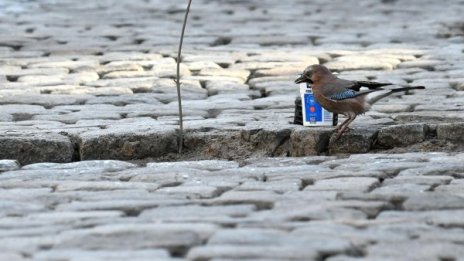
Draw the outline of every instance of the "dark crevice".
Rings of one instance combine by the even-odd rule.
[[[12,75],[7,75],[6,78],[9,82],[17,82],[19,77],[20,76]]]
[[[219,109],[209,109],[208,111],[207,109],[208,116],[206,118],[208,119],[213,118],[217,118],[217,116],[223,111]]]
[[[221,63],[219,62],[217,63],[221,68],[226,69],[230,67],[230,64],[228,63]]]
[[[25,121],[30,120],[32,119],[33,115],[26,113],[14,113],[12,114],[13,118],[13,122],[21,121]]]
[[[228,37],[218,37],[214,42],[209,45],[213,47],[218,46],[222,46],[230,44],[232,40],[232,38]]]
[[[135,41],[134,39],[134,44],[139,45],[140,45],[146,41],[143,39],[136,39]]]
[[[123,210],[124,213],[126,217],[138,217],[140,214],[144,209],[129,208],[131,209],[127,209]]]
[[[179,246],[177,247],[172,247],[168,249],[169,252],[172,257],[177,258],[181,258],[185,257],[189,250],[189,247],[187,246]]]
[[[4,43],[0,43],[0,47],[7,47],[11,48],[15,51],[20,51],[23,46],[21,45],[8,44]]]
[[[134,26],[134,24],[128,23],[120,23],[122,24],[117,24],[113,25],[114,27],[119,28],[130,27]]]
[[[300,188],[298,189],[301,191],[305,189],[305,188],[314,184],[314,181],[310,179],[302,179],[302,184]]]
[[[207,83],[208,82],[204,80],[200,80],[199,82],[202,89],[207,89],[206,85]]]

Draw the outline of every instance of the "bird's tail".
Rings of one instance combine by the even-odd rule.
[[[401,92],[418,89],[425,89],[425,87],[423,86],[410,86],[412,87],[407,87],[392,89],[387,92],[384,93],[371,98],[367,100],[368,105],[372,105],[381,99],[382,99],[394,93]]]

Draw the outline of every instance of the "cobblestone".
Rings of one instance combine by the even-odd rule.
[[[296,1],[193,1],[181,61],[181,79],[185,126],[184,155],[177,155],[178,136],[177,97],[174,79],[180,29],[186,3],[182,1],[141,0],[71,1],[21,1],[5,0],[0,3],[0,244],[0,260],[164,260],[168,261],[387,260],[462,260],[464,232],[463,102],[464,44],[462,21],[463,6],[459,0],[439,1]],[[425,91],[389,96],[353,122],[353,129],[338,141],[333,140],[332,127],[310,128],[293,124],[294,102],[299,93],[293,81],[306,65],[323,63],[344,78],[426,86]]]

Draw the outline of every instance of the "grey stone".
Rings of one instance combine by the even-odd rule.
[[[246,258],[270,260],[268,258],[274,258],[288,260],[300,259],[309,260],[313,260],[317,258],[318,254],[314,249],[306,248],[302,248],[295,246],[259,246],[237,245],[208,245],[192,248],[187,255],[187,258],[193,260],[198,260],[220,258],[239,260]]]
[[[23,257],[23,253],[22,255],[19,251],[17,252],[11,251],[7,251],[0,254],[0,260],[4,261],[8,261],[27,260],[27,259]]]
[[[459,79],[454,79],[450,80],[450,87],[458,91],[464,91],[464,78],[457,78]]]
[[[217,204],[253,204],[260,208],[268,208],[274,204],[274,201],[280,196],[276,193],[271,191],[256,191],[252,194],[248,191],[229,191],[224,193],[219,197],[212,199],[210,203]]]
[[[225,169],[232,169],[236,168],[240,165],[234,161],[216,160],[202,160],[198,161],[194,161],[172,162],[153,162],[146,165],[149,168],[155,168],[159,170],[160,168],[172,170],[174,168],[189,168],[202,170],[215,171]]]
[[[338,239],[335,237],[328,237],[319,235],[316,240],[316,235],[308,233],[309,234],[291,234],[277,230],[269,229],[243,228],[237,228],[239,229],[227,230],[220,230],[212,236],[208,242],[208,245],[237,245],[260,246],[294,246],[303,245],[308,248],[312,248],[324,253],[331,254],[340,252],[344,252],[350,249],[351,245],[349,241],[345,239]]]
[[[111,160],[104,160],[100,161],[83,161],[68,163],[61,164],[57,163],[39,163],[27,165],[22,168],[22,170],[29,170],[50,169],[90,169],[94,170],[99,169],[105,172],[121,171],[127,169],[136,167],[136,165],[128,162],[119,161]]]
[[[464,123],[447,123],[445,124],[439,124],[437,127],[437,137],[438,139],[442,139],[453,142],[459,143],[463,143],[464,139],[462,134],[464,130]]]
[[[389,222],[397,220],[403,220],[407,223],[427,222],[427,224],[432,225],[446,227],[463,227],[463,222],[462,218],[464,214],[464,211],[461,209],[451,209],[449,210],[438,210],[416,211],[409,211],[405,212],[399,211],[384,211],[379,214],[377,218],[380,222],[381,221]]]
[[[397,68],[415,68],[417,67],[426,69],[433,70],[435,66],[445,63],[444,61],[436,60],[417,60],[413,61],[409,61],[403,62],[397,66],[399,67]]]
[[[274,191],[278,193],[283,193],[293,191],[300,191],[303,186],[303,180],[295,178],[294,179],[276,180],[271,180],[267,179],[270,181],[263,182],[259,181],[247,181],[243,182],[240,186],[236,187],[235,190],[240,191],[248,191],[267,190]]]
[[[163,224],[142,224],[122,224],[99,226],[88,229],[69,231],[62,234],[63,240],[56,245],[56,249],[62,249],[78,247],[82,249],[93,249],[97,248],[111,250],[144,249],[149,248],[166,248],[174,250],[180,247],[189,247],[201,244],[203,240],[210,236],[216,229],[214,225],[198,223],[194,224],[177,223]]]
[[[88,132],[79,135],[80,158],[84,160],[91,159],[139,159],[149,157],[157,157],[165,155],[168,153],[176,151],[177,136],[173,128],[160,126],[151,128],[139,128],[129,129],[131,128],[111,130],[112,129],[98,131]]]
[[[332,134],[329,143],[329,151],[331,154],[336,153],[364,153],[368,152],[371,148],[374,140],[377,134],[377,131],[373,129],[354,129],[349,132],[342,134],[339,140],[335,140],[336,134]]]
[[[428,260],[451,259],[458,259],[464,252],[460,246],[452,243],[444,242],[433,242],[427,243],[428,247],[424,250],[423,245],[424,242],[418,241],[408,241],[392,242],[377,244],[374,246],[367,247],[367,256],[375,258],[400,259],[407,260]],[[396,250],[392,252],[393,249]]]
[[[160,186],[155,183],[131,182],[103,181],[74,181],[68,182],[62,182],[56,187],[56,191],[62,192],[63,191],[73,191],[77,190],[94,191],[115,190],[130,189],[145,189],[149,191],[153,191],[157,190]]]
[[[118,213],[122,212],[128,215],[133,215],[139,213],[145,209],[148,209],[156,207],[163,204],[160,202],[155,202],[154,200],[142,199],[144,200],[136,199],[106,199],[101,197],[98,199],[95,197],[93,198],[88,198],[91,200],[96,200],[98,201],[74,201],[70,203],[65,203],[57,205],[56,208],[59,211],[67,212],[71,213],[76,212],[101,212]],[[105,193],[111,192],[111,190],[92,190],[93,193],[101,191]],[[114,191],[125,195],[124,189]],[[170,205],[176,202],[170,199]],[[132,192],[131,188],[127,187],[127,191]],[[141,187],[142,188],[149,188],[149,186]],[[132,188],[136,187],[136,185],[133,185]]]
[[[423,193],[419,196],[409,196],[403,204],[404,209],[406,210],[419,211],[423,210],[446,209],[460,209],[464,208],[464,201],[462,196],[442,194],[438,192],[431,192],[427,193]]]
[[[306,187],[305,190],[338,190],[342,191],[347,190],[353,190],[367,192],[379,185],[378,179],[372,178],[356,177],[351,178],[340,178],[328,179],[316,181],[314,185]]]
[[[377,137],[377,141],[380,146],[384,146],[390,148],[401,146],[405,146],[421,142],[425,140],[427,128],[426,124],[403,124],[401,125],[397,125],[381,128],[379,132]]]
[[[0,208],[1,212],[0,217],[9,216],[20,216],[36,212],[40,212],[45,210],[46,206],[42,204],[38,203],[18,202],[14,200],[2,200],[4,199],[0,200]]]
[[[82,103],[88,99],[92,97],[84,95],[80,96],[58,95],[22,95],[20,96],[0,96],[0,104],[27,104],[45,106],[43,107],[49,108],[60,105],[71,104],[77,104]]]
[[[16,170],[20,168],[19,162],[15,160],[11,160],[3,159],[5,160],[0,160],[0,172],[7,171]]]
[[[121,250],[101,251],[103,250],[88,250],[65,249],[61,250],[55,250],[41,251],[34,255],[34,259],[41,260],[72,260],[70,261],[84,260],[88,261],[93,260],[125,260],[129,259],[142,261],[147,260],[170,260],[168,251],[162,249],[140,250],[127,251]]]
[[[27,164],[37,162],[69,162],[73,159],[74,149],[72,143],[68,138],[62,135],[50,133],[48,134],[37,133],[25,134],[18,134],[12,133],[10,134],[4,134],[0,136],[0,158],[15,159],[22,164]]]
[[[213,186],[198,184],[199,185],[194,185],[170,187],[160,188],[157,192],[166,194],[171,195],[171,194],[184,196],[188,198],[212,198],[216,197],[220,195],[222,191],[218,188]]]
[[[416,175],[406,176],[399,175],[392,179],[384,180],[381,185],[401,184],[410,183],[414,183],[419,185],[436,186],[449,184],[453,179],[453,177],[449,176],[414,176]]]
[[[358,69],[365,70],[392,70],[396,65],[400,64],[400,60],[392,57],[386,56],[382,56],[384,57],[378,55],[374,57],[370,56],[364,56],[360,55],[358,56],[350,55],[342,56],[335,59],[325,64],[329,69],[336,70],[360,70]]]
[[[417,112],[412,112],[398,113],[393,116],[394,120],[403,123],[443,123],[456,122],[460,122],[464,121],[464,116],[460,112],[452,111],[448,111],[445,113],[438,111],[415,111]]]
[[[441,185],[435,188],[435,191],[440,192],[448,193],[449,194],[463,196],[464,194],[464,193],[462,190],[464,183],[461,179],[455,179],[447,185]]]
[[[297,128],[292,131],[290,138],[290,156],[305,156],[318,154],[328,150],[329,141],[331,133],[331,130],[327,129],[313,128]]]
[[[157,221],[172,222],[188,221],[193,222],[209,220],[217,218],[223,218],[224,221],[232,222],[232,220],[247,216],[256,210],[255,205],[242,204],[238,205],[216,206],[199,206],[195,205],[185,206],[172,206],[160,207],[152,209],[144,210],[140,215],[141,218]]]

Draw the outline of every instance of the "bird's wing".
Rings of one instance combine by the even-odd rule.
[[[334,100],[342,100],[356,97],[368,94],[375,91],[384,90],[380,87],[391,85],[391,83],[382,83],[367,81],[353,81],[337,78],[332,81],[325,84],[321,89],[323,95],[330,98]],[[370,90],[361,91],[361,87],[366,87]]]
[[[356,90],[352,88],[356,86],[355,82],[343,79],[336,78],[335,80],[328,82],[324,84],[319,88],[324,96],[329,97],[339,93],[342,93],[348,90]],[[357,91],[359,91],[358,87]]]
[[[382,90],[384,90],[380,88],[377,88],[377,89],[361,91],[357,91],[350,89],[348,89],[344,91],[336,93],[328,97],[330,98],[330,99],[339,101],[347,99],[354,98],[361,96],[366,95],[370,93]]]
[[[358,92],[361,87],[366,87],[370,89],[375,89],[386,86],[391,85],[393,84],[391,83],[382,83],[370,81],[354,81],[356,90],[357,90]],[[353,87],[352,89],[354,89]]]

